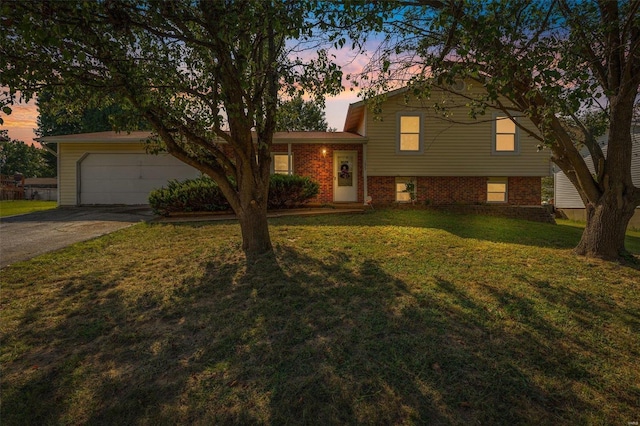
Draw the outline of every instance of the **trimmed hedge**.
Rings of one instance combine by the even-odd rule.
[[[270,180],[268,202],[268,208],[273,209],[294,208],[302,205],[319,194],[319,184],[308,177],[304,177],[295,175],[289,175],[275,174],[270,176]]]
[[[167,187],[163,187],[152,191],[149,196],[149,203],[154,213],[166,216],[171,213],[178,212],[219,211],[224,211],[229,209],[230,207],[218,186],[213,180],[207,177],[200,177],[195,179],[188,179],[183,181],[173,180],[168,182]]]
[[[167,186],[152,191],[149,196],[149,203],[154,213],[166,216],[172,213],[183,212],[209,212],[230,210],[230,206],[215,182],[206,175],[195,179],[188,179],[183,181],[173,180],[168,182]],[[319,194],[319,184],[310,178],[293,175],[281,175],[277,174],[270,177],[270,182],[268,204],[268,209],[278,209],[299,207]]]

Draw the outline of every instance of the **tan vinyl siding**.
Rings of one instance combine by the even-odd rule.
[[[431,100],[420,101],[411,101],[409,105],[404,105],[404,94],[389,97],[382,106],[382,113],[374,116],[369,110],[365,116],[368,142],[367,173],[371,176],[545,176],[550,174],[549,152],[545,150],[538,152],[538,141],[519,129],[519,149],[517,154],[503,155],[492,153],[494,135],[493,110],[475,120],[469,117],[465,102],[460,96],[440,93],[434,89]],[[423,153],[409,156],[397,154],[397,117],[400,112],[412,113],[421,112],[423,117]],[[430,105],[446,101],[446,105],[461,105],[449,109],[450,119],[459,122],[454,123],[437,116]],[[535,131],[534,126],[522,117],[520,121],[528,124],[527,128]]]
[[[58,171],[59,179],[59,206],[73,206],[77,205],[78,188],[77,185],[77,170],[78,162],[86,153],[98,153],[102,152],[117,153],[145,153],[142,143],[71,143],[59,143],[59,150],[60,162]]]

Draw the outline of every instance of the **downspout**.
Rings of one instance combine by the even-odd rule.
[[[367,205],[368,191],[368,187],[367,164],[367,141],[363,145],[363,166],[362,164],[363,170],[363,201],[364,205]],[[364,124],[363,133],[363,137],[368,137],[367,120],[368,116],[367,112],[367,108],[365,106],[363,117]]]
[[[57,186],[56,190],[57,196],[57,207],[61,207],[61,176],[60,178],[61,172],[61,156],[60,156],[56,154],[56,165],[57,169],[56,172]],[[57,151],[61,150],[60,144],[58,144],[57,147]]]
[[[364,142],[362,150],[363,154],[363,166],[362,164],[363,170],[363,204],[366,205],[367,203],[368,191],[367,168],[367,144],[365,143]]]
[[[288,143],[288,175],[292,175],[293,174],[292,165],[292,144],[290,143]]]

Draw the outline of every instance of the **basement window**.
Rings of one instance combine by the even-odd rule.
[[[506,203],[508,199],[507,196],[508,182],[508,178],[489,178],[487,182],[487,203]]]
[[[416,201],[416,179],[412,177],[398,177],[395,179],[396,197],[396,202],[403,203],[408,203]]]

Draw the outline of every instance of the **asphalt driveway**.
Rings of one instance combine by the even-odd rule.
[[[0,268],[18,261],[26,260],[41,254],[63,248],[74,243],[87,240],[116,231],[140,222],[150,220],[154,218],[150,209],[138,207],[78,207],[76,208],[61,208],[5,218],[0,219]]]

